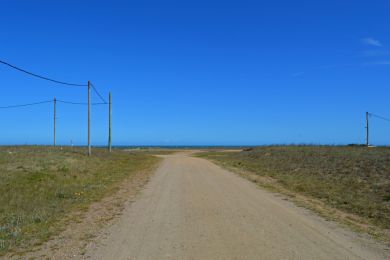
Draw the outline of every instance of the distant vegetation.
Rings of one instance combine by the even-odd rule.
[[[22,249],[41,243],[60,231],[64,224],[63,220],[69,212],[84,210],[93,202],[115,191],[121,181],[132,176],[135,172],[150,170],[159,159],[147,154],[116,151],[109,153],[104,149],[93,149],[93,153],[90,158],[86,156],[86,151],[81,148],[68,148],[64,149],[47,147],[0,147],[0,255],[14,249]]]
[[[262,147],[251,149],[236,153],[211,152],[198,155],[213,160],[225,166],[242,169],[249,173],[272,178],[276,180],[278,185],[282,185],[285,189],[321,200],[326,204],[346,212],[355,214],[366,219],[371,223],[384,229],[390,230],[390,148],[372,148],[348,146],[342,147],[312,146],[278,146],[273,147]]]

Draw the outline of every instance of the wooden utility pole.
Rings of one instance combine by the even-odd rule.
[[[54,97],[54,103],[53,101],[54,105],[54,142],[53,144],[55,148],[56,144],[56,97]]]
[[[109,130],[108,145],[108,149],[110,153],[112,149],[112,96],[110,91],[109,94]]]
[[[369,144],[369,112],[366,112],[366,145],[368,148]]]
[[[91,137],[90,134],[91,128],[90,124],[91,118],[91,84],[89,80],[88,82],[88,156],[91,156],[91,145],[90,141]]]

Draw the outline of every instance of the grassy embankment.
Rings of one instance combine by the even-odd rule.
[[[90,204],[116,191],[121,181],[131,177],[137,172],[148,172],[155,166],[159,159],[151,155],[133,152],[114,151],[110,154],[104,149],[94,149],[91,157],[86,156],[85,149],[78,148],[54,149],[50,147],[0,147],[0,256],[13,250],[22,251],[47,240],[53,235],[58,233],[65,227],[69,213],[86,210]]]
[[[330,218],[340,220],[344,223],[349,224],[359,230],[363,230],[389,242],[390,236],[390,148],[340,147],[294,146],[274,147],[261,147],[248,151],[244,151],[237,153],[211,152],[201,153],[199,157],[210,159],[223,166],[231,169],[267,188],[289,195],[304,205],[317,211]],[[306,202],[303,198],[309,198]]]

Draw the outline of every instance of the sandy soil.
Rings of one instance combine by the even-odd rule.
[[[124,210],[123,215],[100,236],[86,247],[86,254],[81,258],[104,259],[390,259],[390,254],[387,249],[371,240],[339,227],[337,224],[323,220],[306,210],[295,206],[281,197],[261,189],[253,183],[221,168],[208,161],[183,154],[166,155],[160,167],[135,202],[131,204]]]

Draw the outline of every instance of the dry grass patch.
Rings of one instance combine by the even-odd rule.
[[[0,147],[0,255],[13,251],[24,251],[47,240],[64,229],[67,221],[66,216],[71,212],[83,211],[94,202],[99,200],[103,197],[116,191],[120,183],[138,172],[152,168],[160,159],[150,155],[115,151],[109,153],[104,149],[94,149],[93,154],[89,159],[84,149],[78,148],[54,149],[50,147]]]
[[[242,174],[263,186],[285,193],[301,195],[313,200],[311,208],[317,208],[316,211],[320,211],[315,205],[323,205],[322,210],[324,213],[326,206],[336,209],[339,216],[344,215],[346,220],[359,220],[360,224],[379,228],[370,233],[375,235],[380,228],[382,236],[386,236],[385,240],[390,241],[389,231],[390,227],[390,148],[341,147],[315,146],[274,146],[272,147],[261,147],[238,153],[208,152],[197,155],[212,160],[226,167],[240,169]]]

